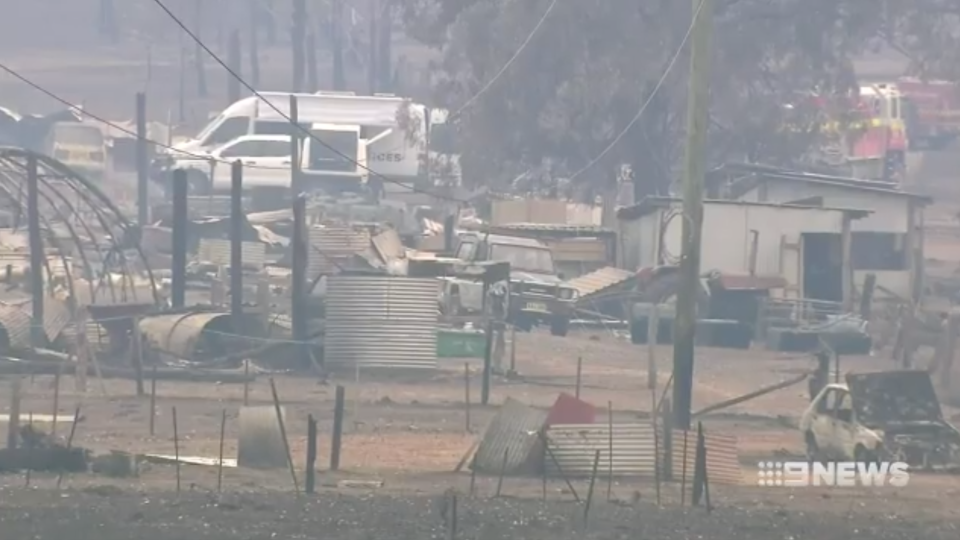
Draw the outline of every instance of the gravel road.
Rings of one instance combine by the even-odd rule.
[[[293,496],[276,494],[228,494],[218,499],[216,495],[192,493],[185,495],[139,493],[104,487],[70,491],[8,489],[0,491],[0,538],[95,540],[276,539],[319,538],[326,540],[417,540],[449,538],[441,520],[439,497],[413,496],[401,498],[380,495],[358,496],[330,493],[297,500]],[[641,502],[638,506],[597,503],[584,531],[581,506],[572,503],[460,498],[458,539],[494,540],[597,539],[822,540],[932,540],[960,538],[957,522],[930,518],[921,521],[898,517],[879,517],[875,514],[805,514],[767,508],[719,508],[709,515],[703,510],[659,509]]]

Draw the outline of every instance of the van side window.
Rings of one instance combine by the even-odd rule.
[[[247,130],[249,121],[248,117],[234,117],[227,119],[214,131],[210,134],[204,142],[204,146],[220,145],[228,142],[247,134]]]

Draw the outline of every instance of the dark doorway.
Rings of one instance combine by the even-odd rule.
[[[842,268],[842,242],[840,234],[832,233],[802,233],[803,281],[803,293],[805,298],[818,300],[838,302],[843,301]]]

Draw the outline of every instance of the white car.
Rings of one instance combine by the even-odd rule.
[[[865,462],[878,460],[883,450],[883,438],[882,434],[861,424],[858,420],[848,386],[844,384],[833,383],[826,386],[810,404],[802,416],[799,425],[804,437],[808,459],[814,460],[832,459],[836,460]]]
[[[805,439],[808,456],[811,460],[829,459],[861,462],[882,460],[901,461],[924,468],[955,467],[960,463],[960,432],[945,419],[928,373],[914,370],[904,370],[845,375],[845,384],[834,383],[826,385],[812,401],[802,416],[799,425]]]

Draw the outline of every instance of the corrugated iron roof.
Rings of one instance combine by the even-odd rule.
[[[655,440],[653,426],[645,424],[613,424],[612,433],[608,424],[568,424],[551,426],[546,433],[548,444],[554,459],[548,454],[544,459],[547,472],[552,476],[559,476],[560,471],[568,477],[589,476],[592,472],[596,452],[600,451],[598,476],[609,476],[611,471],[611,440],[613,449],[612,460],[612,473],[614,477],[623,476],[654,476],[656,464]]]
[[[636,273],[614,267],[605,267],[595,271],[579,276],[568,281],[567,284],[578,290],[580,294],[580,299],[602,292],[607,289],[622,284],[627,281],[636,277]]]
[[[738,445],[736,436],[709,432],[705,429],[704,437],[707,450],[707,470],[709,482],[718,484],[737,485],[742,484],[742,471],[739,459]],[[675,430],[672,443],[673,447],[673,454],[672,465],[674,478],[680,479],[683,470],[684,454],[684,443],[686,439],[686,471],[688,480],[692,478],[695,462],[697,435],[696,431]]]
[[[492,226],[490,226],[490,230],[498,230],[529,231],[533,232],[537,231],[552,232],[602,234],[612,234],[616,232],[612,229],[596,225],[561,224],[539,223],[509,223]]]
[[[370,247],[371,235],[368,229],[340,226],[311,227],[308,237],[311,248],[308,252],[308,276],[334,273],[341,267],[345,266],[354,255],[361,253]]]
[[[544,427],[547,417],[546,412],[528,406],[509,397],[486,429],[474,457],[473,467],[477,472],[492,473],[499,473],[506,457],[505,473],[514,474],[526,472],[538,457],[533,455],[535,450],[539,445],[539,433]]]
[[[6,345],[11,349],[17,350],[30,348],[31,344],[31,337],[30,333],[31,323],[31,319],[29,315],[19,307],[4,304],[0,304],[0,325],[6,334],[7,340]]]
[[[193,360],[196,352],[196,348],[204,331],[210,324],[219,319],[229,319],[229,314],[199,312],[195,313],[160,315],[148,317],[140,320],[139,328],[145,338],[162,352],[173,355],[180,359]]]
[[[221,266],[231,266],[231,240],[203,238],[199,241],[198,258],[201,262]],[[257,242],[241,242],[242,267],[260,270],[266,263],[266,250],[264,244]]]

